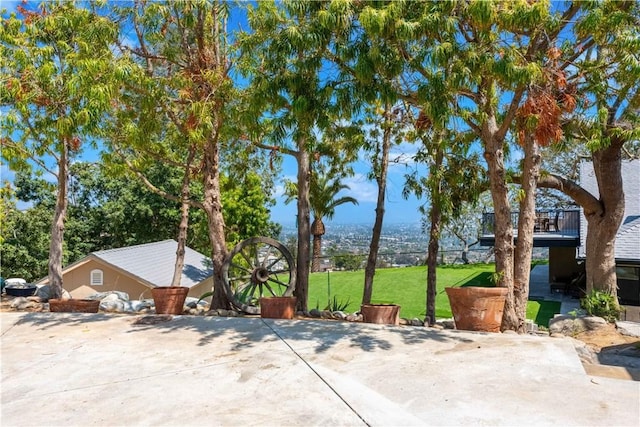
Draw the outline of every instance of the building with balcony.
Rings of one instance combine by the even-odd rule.
[[[587,223],[582,209],[537,211],[533,239],[534,247],[549,247],[549,284],[562,283],[583,274],[583,263],[586,257],[586,239]],[[615,252],[619,302],[628,307],[627,312],[633,312],[632,318],[640,321],[640,245],[640,160],[623,161],[622,173],[625,196],[625,215],[616,237]],[[595,196],[599,196],[597,183],[592,162],[582,162],[580,169],[580,185]],[[495,242],[494,228],[495,218],[493,213],[485,213],[483,217],[483,227],[480,242],[481,246],[493,246]],[[517,240],[517,232],[518,212],[514,212],[511,219],[514,230],[514,239]]]
[[[549,283],[556,283],[569,282],[581,273],[581,266],[576,257],[577,250],[581,241],[581,227],[582,217],[580,209],[572,209],[568,210],[558,210],[536,211],[536,217],[533,236],[533,247],[544,247],[549,248]],[[494,246],[495,242],[494,228],[495,224],[495,215],[491,213],[484,213],[482,224],[482,234],[479,241],[482,246]],[[512,212],[511,221],[514,231],[514,240],[517,241],[517,228],[519,212]]]

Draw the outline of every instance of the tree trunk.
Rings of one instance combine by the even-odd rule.
[[[436,177],[440,177],[444,159],[444,153],[442,147],[442,135],[437,138],[438,145],[437,145],[433,163],[430,168],[430,173],[429,196],[432,202],[430,209],[430,230],[427,257],[427,276],[426,299],[426,320],[430,326],[435,324],[436,319],[435,314],[435,308],[437,283],[437,260],[439,248],[439,241],[442,222],[442,179],[436,179]]]
[[[514,256],[514,300],[515,312],[517,320],[514,330],[520,333],[526,333],[526,311],[529,292],[529,285],[533,244],[533,233],[536,215],[535,211],[536,203],[536,184],[540,174],[541,159],[538,144],[529,134],[525,139],[523,173],[521,185],[524,195],[520,202],[520,211],[518,221],[518,236]]]
[[[597,198],[579,185],[560,176],[554,175],[548,175],[541,177],[537,187],[552,188],[564,193],[582,207],[587,221],[586,252],[587,293],[596,288],[605,291],[617,298],[617,278],[615,268],[615,238],[624,216],[625,203],[621,170],[621,149],[623,141],[614,138],[609,147],[594,152],[592,156],[593,164],[600,196]]]
[[[613,140],[609,147],[593,152],[593,165],[600,196],[600,201],[604,207],[603,212],[599,215],[585,211],[585,215],[588,223],[586,241],[586,263],[587,293],[594,289],[603,291],[612,294],[617,302],[617,278],[615,268],[615,237],[624,217],[625,203],[621,170],[621,151],[622,141]]]
[[[181,191],[181,218],[177,242],[176,259],[173,277],[171,282],[171,286],[180,286],[181,282],[182,273],[184,266],[185,250],[188,231],[189,220],[190,200],[189,183],[190,185],[190,172],[191,164],[195,155],[195,149],[191,146],[185,167]]]
[[[55,210],[51,228],[51,236],[48,266],[48,270],[50,290],[50,298],[55,299],[61,297],[63,292],[63,280],[62,273],[64,229],[67,207],[68,171],[69,161],[67,140],[63,141],[58,164],[59,169],[57,175],[57,189]]]
[[[385,200],[387,176],[389,151],[391,143],[392,130],[390,126],[385,126],[382,144],[382,157],[380,160],[380,171],[376,178],[378,186],[378,191],[376,209],[376,213],[365,271],[364,289],[363,294],[362,304],[370,304],[371,302],[373,287],[373,281],[375,273],[377,257],[379,250],[379,243],[382,230],[385,207]],[[385,122],[390,119],[388,117],[390,109],[388,105],[385,109]]]
[[[298,245],[297,250],[297,281],[294,293],[297,299],[297,310],[302,311],[307,311],[308,288],[310,257],[310,204],[309,199],[310,177],[310,156],[306,149],[306,140],[298,141],[298,151],[296,155],[298,170],[297,177],[298,187],[297,210]]]
[[[228,253],[226,245],[226,240],[224,232],[224,221],[222,209],[220,183],[219,160],[219,149],[217,141],[217,134],[204,146],[204,157],[203,174],[204,194],[203,207],[207,216],[208,228],[209,236],[212,247],[213,283],[213,289],[214,293],[212,298],[211,305],[211,309],[231,309],[231,304],[225,291],[224,278],[222,272],[224,263]]]
[[[321,244],[322,246],[322,235],[313,234],[313,256],[311,272],[319,272],[320,270]]]
[[[322,220],[318,218],[314,218],[314,220],[311,226],[311,232],[313,236],[313,250],[311,270],[313,272],[320,272],[320,260],[322,253],[322,237],[325,232],[325,228]]]
[[[506,173],[504,163],[504,153],[501,140],[496,140],[497,126],[493,117],[487,120],[483,138],[485,146],[484,156],[488,165],[491,193],[494,207],[495,223],[495,239],[494,248],[497,280],[496,285],[502,287],[507,287],[509,291],[507,294],[502,328],[516,330],[518,322],[515,307],[513,291],[513,228],[511,220],[511,210],[508,195],[508,187],[506,183]]]
[[[441,222],[441,211],[439,203],[433,203],[430,209],[430,232],[427,256],[427,278],[426,301],[426,320],[430,326],[434,325],[436,320],[435,315],[436,288],[437,274],[437,260],[439,248],[439,242]]]

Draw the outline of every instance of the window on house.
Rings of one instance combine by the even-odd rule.
[[[99,286],[103,285],[103,271],[98,269],[96,269],[91,271],[91,285],[94,286]]]

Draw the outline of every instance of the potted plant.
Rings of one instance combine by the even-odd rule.
[[[500,332],[506,296],[508,289],[503,287],[481,287],[469,286],[467,287],[451,287],[445,288],[450,304],[454,318],[456,329],[463,330],[493,332]]]
[[[363,322],[369,323],[399,325],[399,318],[400,306],[395,304],[386,304],[382,303],[378,304],[370,303],[370,304],[361,304],[361,313],[363,317]]]
[[[168,314],[179,315],[183,313],[184,309],[184,305],[189,289],[188,287],[178,286],[159,286],[151,290],[152,295],[155,305],[155,310],[157,314]]]
[[[259,301],[260,303],[260,314],[262,318],[289,319],[293,319],[295,314],[296,302],[296,297],[290,296],[274,296],[270,297],[261,297]]]
[[[84,299],[61,299],[48,299],[50,312],[84,313],[98,313],[100,305],[100,300]]]

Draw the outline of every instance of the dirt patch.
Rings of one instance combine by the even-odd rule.
[[[590,348],[598,352],[604,348],[629,344],[631,345],[636,344],[640,345],[640,338],[623,335],[618,331],[614,324],[608,324],[605,326],[593,331],[582,332],[573,337],[583,342]]]

